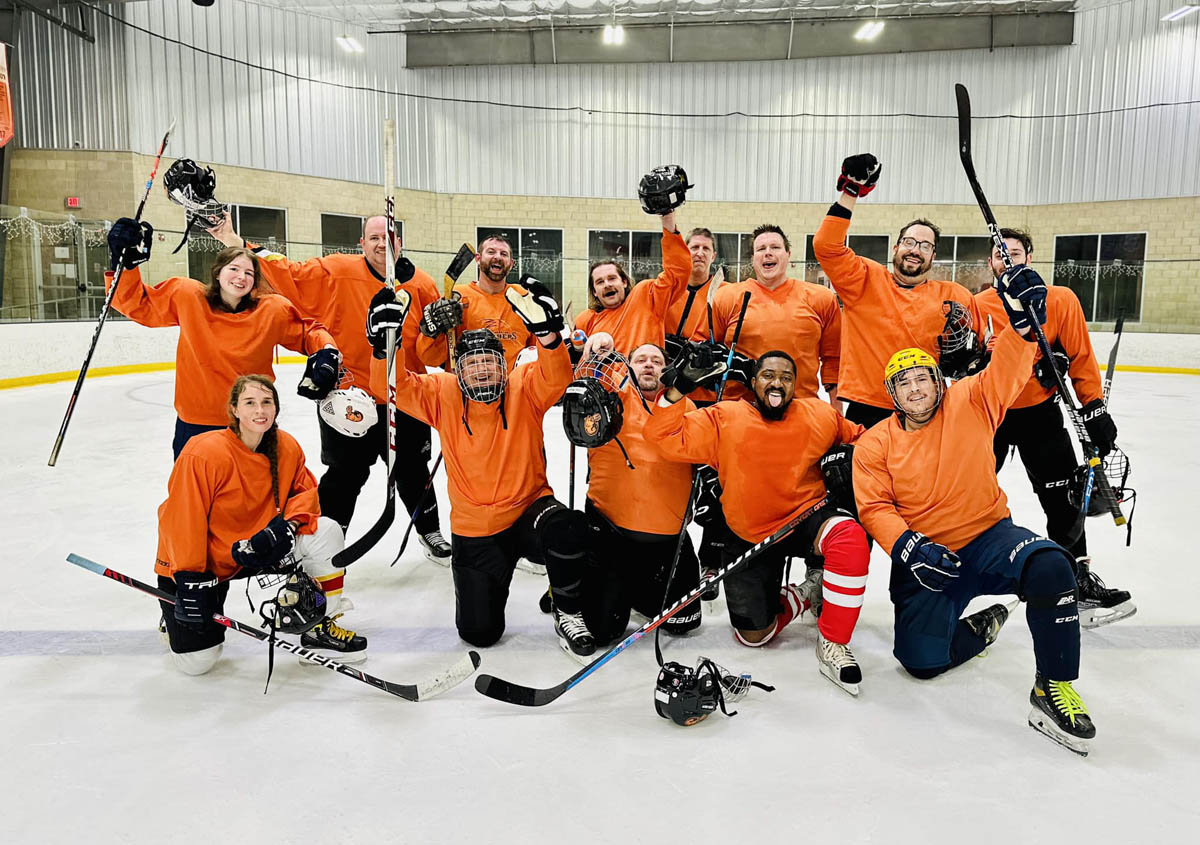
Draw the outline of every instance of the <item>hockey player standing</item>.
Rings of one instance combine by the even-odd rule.
[[[338,253],[294,263],[283,255],[255,246],[265,279],[306,314],[327,324],[343,355],[342,366],[353,380],[353,386],[365,391],[375,401],[377,422],[358,438],[335,428],[320,414],[321,459],[327,468],[319,483],[322,512],[348,530],[359,494],[376,460],[385,460],[387,432],[386,393],[373,394],[370,381],[371,346],[363,335],[362,324],[369,302],[386,280],[387,226],[385,217],[375,215],[364,220],[360,255]],[[436,495],[423,496],[429,479],[428,462],[431,451],[430,427],[404,414],[396,415],[396,487],[409,514],[425,503],[413,521],[427,558],[445,564],[451,549],[440,532]],[[439,295],[430,275],[413,267],[406,257],[395,259],[395,276],[420,309]],[[417,329],[415,322],[404,330],[402,341],[409,367],[419,372],[425,371],[416,353]],[[208,233],[226,245],[244,246],[245,242],[234,230],[229,216]],[[394,239],[393,256],[400,256],[401,240]]]
[[[884,384],[894,403],[894,414],[859,438],[854,453],[854,488],[862,524],[892,557],[890,593],[895,613],[895,657],[913,677],[930,679],[972,658],[994,641],[1009,612],[1005,605],[996,605],[960,620],[961,613],[975,596],[1015,594],[1027,603],[1026,619],[1033,637],[1036,667],[1029,724],[1070,749],[1084,755],[1095,729],[1081,699],[1072,686],[1079,670],[1079,627],[1072,559],[1062,547],[1014,524],[996,477],[989,445],[1007,410],[1025,388],[1036,350],[1026,306],[1044,323],[1046,288],[1035,272],[1019,265],[1001,283],[1002,299],[1011,327],[998,335],[989,367],[946,388],[936,361],[922,349],[905,349],[894,354],[885,369]]]
[[[935,357],[939,355],[938,338],[946,324],[945,301],[957,302],[971,314],[974,334],[982,336],[982,318],[971,292],[956,283],[929,279],[940,232],[929,220],[917,219],[903,226],[892,249],[892,269],[855,254],[846,244],[851,216],[858,198],[873,191],[882,168],[873,155],[861,154],[845,158],[837,187],[842,195],[829,210],[813,238],[813,251],[843,304],[843,336],[839,397],[847,402],[846,417],[869,427],[893,414],[892,403],[883,387],[883,367],[893,353],[903,348],[918,348]]]
[[[1071,537],[1079,520],[1079,504],[1071,495],[1078,463],[1058,402],[1053,374],[1039,355],[1023,391],[1008,411],[993,440],[998,473],[1012,447],[1017,450],[1047,518],[1047,536],[1070,551],[1075,560],[1081,627],[1093,628],[1132,616],[1137,610],[1127,591],[1108,588],[1092,571],[1084,527],[1080,523],[1077,537]],[[1117,430],[1106,409],[1099,366],[1095,357],[1083,310],[1075,293],[1065,286],[1048,287],[1045,334],[1053,349],[1064,357],[1055,360],[1065,371],[1082,406],[1082,413],[1089,436],[1097,446],[1102,460],[1114,448]],[[1029,234],[1015,229],[1000,230],[1014,264],[1028,264],[1034,247]],[[975,295],[983,314],[1003,320],[1004,309],[995,285]],[[1006,270],[998,251],[993,249],[989,264],[997,281]]]

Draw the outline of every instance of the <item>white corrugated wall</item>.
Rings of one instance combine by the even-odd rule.
[[[381,117],[395,113],[400,123],[397,177],[401,186],[442,192],[624,197],[648,166],[683,162],[698,185],[696,199],[815,202],[829,198],[832,177],[844,155],[869,149],[883,159],[888,202],[950,203],[972,201],[957,165],[953,83],[967,83],[977,115],[1065,115],[1200,99],[1200,14],[1171,25],[1158,21],[1175,0],[1119,3],[1076,15],[1076,46],[928,53],[759,63],[519,66],[406,70],[401,35],[368,35],[351,27],[234,0],[203,10],[184,0],[105,7],[132,27],[97,16],[97,44],[90,45],[27,13],[22,20],[17,97],[19,143],[26,147],[153,150],[172,114],[181,120],[173,150],[200,160],[366,182],[381,181]],[[976,121],[974,156],[992,202],[1021,204],[1200,195],[1200,104],[1145,108],[1090,116]],[[809,117],[656,117],[646,113],[806,113]],[[346,55],[333,40],[346,32],[368,45],[366,56]],[[581,108],[563,113],[482,105],[481,101]],[[398,97],[398,93],[467,99],[468,104]],[[894,112],[946,117],[880,117]]]

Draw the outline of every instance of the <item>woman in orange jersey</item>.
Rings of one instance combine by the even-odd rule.
[[[894,403],[895,415],[871,428],[855,445],[853,481],[861,521],[892,558],[890,593],[895,610],[895,657],[912,676],[930,679],[976,656],[995,640],[1010,611],[1000,603],[963,619],[959,617],[975,596],[1015,594],[1027,603],[1026,619],[1033,637],[1036,668],[1029,724],[1077,753],[1087,754],[1087,740],[1096,734],[1084,704],[1072,687],[1079,670],[1079,628],[1074,576],[1068,552],[1056,544],[1012,523],[1006,497],[998,485],[990,446],[996,429],[1027,383],[1036,351],[1026,307],[1044,324],[1046,288],[1037,274],[1022,265],[1001,281],[1002,299],[1011,327],[998,334],[989,367],[946,388],[935,360],[924,350],[908,349],[895,353],[885,369],[885,386]]]
[[[510,287],[522,296],[526,291],[521,285],[509,286],[506,280],[513,267],[512,245],[504,235],[493,235],[480,243],[476,259],[478,278],[468,284],[456,284],[453,298],[439,298],[425,304],[418,321],[420,333],[415,347],[422,364],[429,366],[446,367],[448,352],[445,333],[453,330],[466,331],[483,328],[490,331],[501,341],[509,370],[516,366],[518,356],[522,350],[534,346],[537,342],[509,306],[506,295]]]
[[[882,169],[874,155],[862,154],[846,158],[836,187],[842,196],[832,205],[813,238],[813,251],[844,306],[839,397],[847,402],[846,417],[869,427],[892,414],[892,402],[882,387],[882,369],[891,354],[905,347],[919,348],[936,357],[939,351],[938,338],[946,324],[946,302],[958,302],[971,316],[974,333],[983,336],[981,316],[970,291],[954,282],[929,279],[940,233],[930,221],[919,218],[902,227],[892,248],[891,268],[857,255],[847,246],[847,235],[856,200],[873,191]]]
[[[299,262],[289,261],[285,256],[246,242],[234,230],[228,214],[223,222],[208,233],[228,246],[249,245],[260,259],[264,279],[293,302],[302,313],[327,325],[344,356],[343,368],[353,386],[370,394],[376,405],[376,421],[361,437],[335,427],[338,422],[318,413],[322,462],[327,468],[319,483],[322,513],[338,521],[345,532],[354,516],[357,499],[376,461],[386,461],[387,437],[386,393],[372,394],[370,381],[372,349],[362,332],[362,322],[370,301],[386,282],[389,242],[386,217],[374,215],[365,219],[359,244],[363,254],[335,253]],[[425,492],[430,480],[431,433],[429,427],[401,413],[395,418],[395,485],[408,513],[412,514],[420,543],[428,560],[448,566],[450,549],[441,533],[436,496]],[[439,297],[436,286],[429,274],[414,267],[410,259],[400,256],[401,240],[393,235],[391,246],[395,281],[420,306]],[[425,372],[416,352],[417,326],[407,326],[401,339],[411,370]]]
[[[586,603],[596,580],[605,577],[590,555],[587,517],[557,501],[547,481],[542,419],[571,381],[572,369],[566,344],[561,336],[565,320],[545,286],[537,282],[524,296],[509,288],[507,300],[542,347],[536,360],[509,372],[500,340],[485,328],[463,332],[456,346],[455,372],[416,374],[405,369],[402,348],[396,349],[395,384],[397,407],[437,429],[447,470],[451,512],[452,571],[456,598],[456,625],[461,638],[480,648],[495,644],[503,634],[509,586],[517,560],[524,556],[545,565],[553,593],[555,628],[564,651],[583,659],[595,652],[596,639],[589,627],[596,618]],[[404,324],[411,302],[403,293],[389,302],[377,302],[367,317],[368,334],[375,339]],[[377,391],[386,388],[385,361],[377,360],[372,374]],[[612,338],[595,336],[588,341],[595,348],[611,348]]]
[[[673,599],[694,589],[699,583],[698,561],[689,536],[685,535],[675,572],[668,585],[692,484],[691,465],[667,459],[646,440],[644,429],[662,389],[659,378],[666,365],[664,350],[650,343],[635,348],[627,366],[620,356],[583,359],[563,402],[564,421],[571,442],[588,449],[588,490],[585,511],[597,529],[598,556],[619,575],[620,589],[611,591],[611,632],[624,632],[631,609],[651,619],[663,609],[664,599]],[[697,601],[673,614],[662,626],[668,634],[685,634],[701,625],[701,602]],[[597,425],[596,420],[612,419],[604,406],[615,401],[621,404],[619,433],[614,436],[610,426]]]
[[[178,414],[173,445],[175,458],[193,435],[225,427],[226,387],[241,375],[255,373],[274,377],[272,361],[276,344],[310,356],[298,392],[304,397],[320,400],[336,386],[341,356],[331,335],[319,324],[304,318],[287,299],[272,292],[261,281],[259,260],[245,248],[226,248],[219,253],[206,283],[176,276],[151,287],[143,282],[136,266],[149,258],[153,230],[148,223],[122,218],[115,223],[108,236],[113,269],[122,256],[125,270],[111,305],[133,321],[149,327],[180,326],[176,366],[175,408]],[[112,272],[106,274],[106,283],[112,285]]]
[[[305,466],[304,453],[295,439],[277,427],[279,397],[272,381],[263,375],[246,375],[235,380],[225,408],[229,419],[225,429],[197,434],[183,448],[168,481],[168,497],[158,509],[159,533],[155,568],[160,588],[176,596],[174,605],[162,601],[163,619],[175,665],[189,675],[209,672],[220,654],[226,628],[214,622],[211,615],[222,612],[231,579],[263,574],[295,572],[296,564],[320,585],[325,598],[310,607],[315,625],[301,635],[301,645],[349,663],[365,660],[366,639],[335,624],[347,602],[341,599],[344,571],[333,566],[332,557],[343,548],[344,536],[336,521],[320,516],[315,479]]]
[[[674,211],[661,216],[663,271],[655,279],[645,280],[635,285],[622,265],[618,261],[602,260],[593,263],[588,270],[589,308],[577,316],[574,326],[588,336],[604,331],[613,337],[618,351],[625,354],[644,343],[664,344],[664,317],[672,302],[685,292],[691,273],[691,260],[687,247],[676,229]]]
[[[852,442],[864,431],[824,402],[812,396],[796,396],[797,368],[789,353],[770,349],[756,361],[752,385],[755,401],[725,400],[699,410],[687,411],[679,400],[696,387],[712,382],[722,368],[709,366],[696,352],[704,349],[689,343],[684,354],[664,371],[662,381],[669,387],[645,429],[645,439],[673,460],[707,464],[717,470],[722,489],[721,503],[733,538],[725,550],[725,565],[810,508],[817,508],[792,534],[725,578],[727,603],[737,642],[752,647],[764,645],[807,609],[821,601],[816,651],[821,674],[852,695],[857,694],[862,675],[849,644],[861,608],[866,585],[869,550],[863,528],[847,513],[827,504],[825,483],[817,462],[833,445]],[[823,586],[819,569],[800,586],[785,583],[786,558],[811,554],[825,556]]]

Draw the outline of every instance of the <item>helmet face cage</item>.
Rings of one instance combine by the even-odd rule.
[[[263,602],[260,607],[260,613],[266,623],[285,633],[299,634],[309,631],[326,617],[327,599],[319,582],[301,570],[290,573],[274,598]]]
[[[495,402],[503,395],[507,382],[508,374],[507,363],[503,354],[492,349],[474,349],[460,354],[456,360],[455,371],[462,392],[469,400],[489,404]]]
[[[940,354],[945,355],[963,350],[974,350],[977,345],[977,335],[973,328],[973,321],[970,312],[960,303],[956,301],[943,301],[943,312],[946,317],[945,327],[938,338]]]
[[[897,390],[902,379],[906,380],[909,375],[923,371],[928,373],[936,386],[937,396],[932,410],[936,410],[940,406],[944,393],[944,380],[939,368],[935,366],[920,365],[903,369],[891,376],[885,383],[887,391],[892,399],[895,409],[904,415],[908,413],[901,405],[897,395]]]
[[[579,362],[575,369],[574,375],[576,379],[592,379],[599,382],[606,390],[619,394],[633,379],[628,363],[624,356],[614,350],[605,350],[598,353],[593,353]]]
[[[1102,461],[1101,470],[1114,494],[1118,504],[1132,503],[1136,497],[1136,491],[1127,484],[1131,470],[1127,455],[1115,445],[1108,455]],[[1068,490],[1068,499],[1072,506],[1078,508],[1082,507],[1084,491],[1087,477],[1087,466],[1080,466],[1076,471]],[[1088,516],[1099,516],[1107,514],[1107,510],[1100,500],[1093,485],[1088,507]]]

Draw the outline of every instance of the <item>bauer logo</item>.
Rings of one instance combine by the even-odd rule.
[[[1014,561],[1017,555],[1025,548],[1031,544],[1045,540],[1046,538],[1035,536],[1024,540],[1015,547],[1010,554],[1009,558],[1010,562]]]

